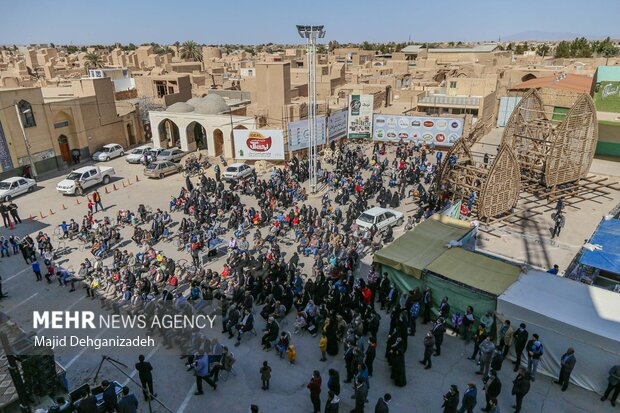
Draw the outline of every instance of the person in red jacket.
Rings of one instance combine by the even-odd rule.
[[[319,371],[315,370],[311,379],[307,386],[310,391],[310,398],[313,405],[313,409],[314,413],[320,413],[321,407],[320,397],[322,380]]]

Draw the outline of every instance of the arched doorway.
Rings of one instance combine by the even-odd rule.
[[[127,137],[129,145],[130,146],[132,146],[136,144],[135,137],[135,133],[134,135],[132,124],[127,123],[129,124],[126,125],[127,133]]]
[[[244,126],[242,125],[236,125],[231,132],[230,140],[232,148],[233,157],[235,156],[234,154],[236,153],[236,149],[234,146],[234,130],[244,130],[248,129]]]
[[[186,133],[187,133],[188,144],[195,141],[198,149],[201,150],[207,150],[207,140],[206,131],[204,127],[200,123],[196,122],[191,122],[187,127]]]
[[[63,161],[68,164],[72,163],[71,151],[69,146],[68,139],[65,135],[60,135],[58,138],[58,143]]]
[[[219,129],[215,129],[213,133],[214,141],[215,156],[218,156],[223,155],[224,151],[224,141],[223,132]]]
[[[521,78],[522,82],[524,82],[538,78],[533,74],[531,73],[528,73]]]
[[[165,119],[160,122],[158,128],[160,140],[160,144],[162,148],[169,148],[177,146],[181,147],[180,146],[180,138],[179,129],[177,125],[169,119]]]

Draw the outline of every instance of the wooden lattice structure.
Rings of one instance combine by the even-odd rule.
[[[436,189],[447,192],[454,199],[461,199],[467,204],[473,192],[474,200],[472,211],[480,218],[487,219],[509,213],[515,206],[519,198],[520,188],[520,173],[519,164],[511,147],[503,145],[500,149],[491,167],[486,166],[475,161],[472,155],[468,144],[464,138],[459,138],[452,147],[448,153],[443,163],[436,182]]]
[[[586,94],[580,96],[561,122],[548,119],[542,100],[536,90],[531,90],[522,99],[510,116],[502,137],[502,144],[512,147],[521,168],[521,173],[524,180],[551,188],[564,184],[578,181],[587,176],[594,154],[598,135],[597,128],[596,111],[591,97]]]

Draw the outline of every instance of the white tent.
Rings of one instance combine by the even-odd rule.
[[[538,367],[539,372],[557,378],[559,374],[560,358],[569,346],[574,348],[577,362],[571,376],[571,382],[586,389],[602,393],[607,385],[608,370],[614,365],[620,364],[620,294],[542,272],[531,271],[523,275],[497,299],[497,314],[500,319],[509,319],[516,330],[521,322],[525,323],[529,334],[538,333],[546,351]],[[528,361],[524,353],[524,363]]]

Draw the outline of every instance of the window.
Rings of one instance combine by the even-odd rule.
[[[452,89],[455,89],[457,86],[457,82],[455,81],[450,81],[450,86],[448,86]]]
[[[35,127],[36,125],[35,118],[31,104],[23,100],[18,103],[18,108],[22,118],[23,128]]]
[[[18,181],[19,185],[25,185],[28,183],[23,179],[21,179]]]

